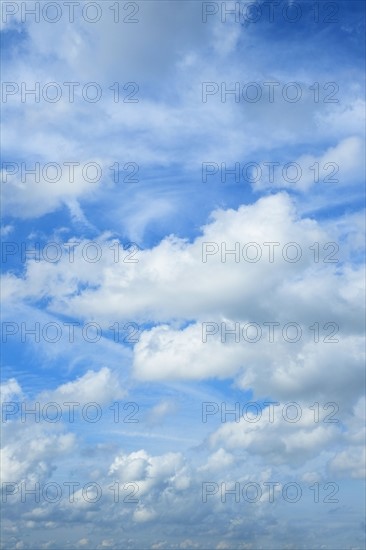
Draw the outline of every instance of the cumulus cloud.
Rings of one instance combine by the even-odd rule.
[[[50,433],[42,427],[36,425],[24,424],[19,423],[15,426],[13,422],[7,429],[3,429],[4,445],[1,450],[2,470],[2,480],[5,482],[11,482],[20,483],[24,481],[33,482],[44,482],[51,476],[55,466],[55,462],[65,455],[71,452],[75,449],[75,436],[71,433]],[[24,448],[28,449],[26,455],[24,453]]]
[[[108,367],[103,367],[97,372],[93,371],[89,371],[75,381],[68,382],[60,386],[55,390],[51,392],[44,392],[39,395],[39,400],[50,401],[54,401],[60,404],[71,401],[85,403],[96,402],[99,404],[104,404],[112,401],[115,399],[121,399],[125,394],[125,390],[121,387],[120,382],[114,373]]]
[[[109,469],[109,476],[117,476],[118,479],[124,482],[136,482],[138,486],[139,491],[142,495],[148,494],[151,499],[154,490],[162,490],[171,486],[176,490],[183,490],[190,486],[190,477],[187,467],[184,463],[184,457],[178,453],[170,453],[160,456],[150,456],[144,450],[140,450],[126,455],[122,453],[115,458]]]
[[[343,259],[338,253],[337,243],[325,251],[323,246],[336,240],[338,235],[324,229],[320,223],[308,218],[300,219],[289,196],[282,193],[260,199],[252,205],[242,205],[238,209],[216,210],[212,215],[212,221],[203,227],[202,233],[191,242],[173,235],[165,238],[154,248],[137,251],[129,261],[122,253],[117,260],[110,248],[113,239],[101,238],[97,242],[100,248],[100,261],[91,263],[85,260],[85,247],[88,241],[81,241],[76,250],[71,273],[69,254],[64,254],[58,263],[28,261],[23,289],[11,274],[4,280],[5,292],[15,290],[22,296],[36,298],[48,288],[52,310],[70,314],[77,312],[79,316],[96,315],[100,318],[111,316],[138,319],[161,322],[182,318],[193,318],[221,314],[231,318],[240,315],[243,308],[250,315],[264,316],[273,306],[275,295],[270,302],[264,298],[276,287],[280,303],[291,285],[303,285],[302,292],[315,292],[333,308],[332,301],[321,296],[323,281],[334,277],[337,261]],[[315,289],[302,281],[310,278],[319,280]],[[319,258],[308,248],[319,243]],[[80,281],[89,287],[78,291]],[[236,247],[237,255],[229,254]],[[352,274],[352,269],[348,266],[348,273]],[[337,292],[337,284],[332,293]]]

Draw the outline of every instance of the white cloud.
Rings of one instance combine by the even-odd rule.
[[[146,413],[146,420],[148,424],[152,426],[162,423],[167,416],[176,412],[178,408],[177,403],[170,399],[165,399],[161,401]]]
[[[2,402],[13,400],[16,398],[19,398],[22,394],[22,390],[17,381],[15,378],[12,378],[2,383],[0,387],[1,401]]]
[[[217,451],[210,455],[208,459],[206,464],[200,468],[201,471],[214,472],[220,470],[225,469],[233,465],[235,459],[233,455],[229,453],[223,448],[219,448]]]
[[[330,467],[332,472],[341,475],[349,475],[353,478],[365,478],[366,473],[365,469],[365,465],[366,457],[365,449],[361,447],[354,447],[356,448],[349,449],[339,452],[331,462]]]
[[[62,406],[63,403],[71,401],[83,403],[95,402],[101,405],[121,398],[127,393],[121,386],[116,374],[106,367],[103,367],[97,372],[90,370],[76,380],[63,384],[53,391],[44,392],[39,395],[39,399],[45,401],[54,401]]]
[[[14,230],[14,226],[7,224],[9,225],[3,226],[1,226],[1,236],[4,237],[8,235]]]
[[[285,464],[291,467],[302,463],[319,454],[323,448],[328,449],[332,446],[336,446],[340,433],[340,428],[333,424],[314,423],[314,413],[302,404],[298,404],[302,417],[298,422],[292,423],[282,417],[284,405],[282,402],[279,407],[275,405],[273,422],[269,421],[267,411],[264,411],[258,422],[254,416],[251,422],[241,417],[240,422],[228,421],[218,428],[209,438],[210,444],[214,447],[222,445],[230,451],[239,449],[247,451],[251,455],[256,455],[274,465]],[[294,414],[293,410],[289,415]]]
[[[247,313],[261,315],[269,310],[271,305],[263,300],[263,296],[275,288],[280,294],[285,281],[289,282],[307,274],[319,277],[319,271],[326,276],[334,271],[334,264],[322,264],[325,251],[319,265],[314,264],[314,253],[307,248],[316,242],[322,245],[334,239],[334,235],[325,231],[320,224],[310,219],[299,219],[294,205],[286,194],[278,194],[261,199],[249,206],[242,205],[236,210],[217,210],[212,215],[212,221],[203,227],[203,233],[191,243],[173,236],[167,237],[156,247],[135,253],[139,263],[124,263],[122,255],[116,264],[113,252],[109,250],[111,242],[104,236],[96,242],[103,248],[101,261],[89,264],[82,255],[86,241],[82,241],[77,248],[71,272],[69,259],[66,252],[57,264],[29,261],[27,265],[26,284],[23,289],[16,286],[13,277],[9,275],[5,279],[5,293],[8,285],[23,296],[35,297],[47,294],[52,296],[52,309],[64,313],[76,313],[80,316],[121,317],[138,320],[140,318],[162,322],[175,318],[204,318],[211,315],[224,314],[229,318],[234,316],[245,307]],[[235,263],[233,255],[227,255],[226,263],[222,262],[220,252],[208,257],[207,263],[202,262],[202,251],[205,243],[225,244],[228,250],[233,249],[237,241],[240,246],[240,261]],[[302,257],[295,263],[290,263],[283,258],[288,242],[297,242]],[[250,242],[259,243],[262,255],[257,263],[252,263],[245,259],[256,253],[249,249],[247,256],[243,247]],[[270,247],[266,242],[278,242],[273,263],[269,263]],[[99,288],[76,292],[80,283]],[[254,300],[260,294],[262,299]]]
[[[328,148],[322,155],[304,155],[292,161],[296,165],[285,170],[284,165],[274,168],[273,174],[269,178],[269,168],[261,163],[261,170],[262,178],[253,184],[253,188],[257,191],[269,188],[286,188],[306,192],[313,186],[317,188],[324,187],[328,189],[331,187],[340,191],[348,188],[351,182],[359,181],[362,177],[365,168],[363,154],[364,146],[364,142],[358,135],[341,140],[336,146]],[[290,179],[296,180],[291,184]]]
[[[19,483],[23,481],[33,483],[47,480],[51,475],[56,461],[62,458],[62,456],[71,452],[75,449],[75,436],[70,433],[51,433],[39,425],[33,423],[23,424],[19,423],[15,425],[12,423],[3,428],[3,447],[1,450],[2,472],[2,480],[5,482],[12,482]],[[28,450],[24,454],[24,448]]]
[[[156,519],[157,515],[155,511],[151,509],[148,509],[144,507],[138,507],[135,511],[133,515],[134,520],[138,523],[143,523],[147,522],[152,521]]]
[[[117,476],[120,481],[127,482],[135,482],[138,487],[138,495],[144,495],[148,494],[151,499],[152,492],[157,490],[161,491],[167,488],[171,487],[178,491],[186,489],[189,485],[190,479],[188,471],[185,465],[183,456],[179,453],[169,453],[159,456],[150,456],[145,450],[141,450],[128,454],[122,453],[116,456],[109,469],[109,476]]]
[[[93,196],[104,181],[103,174],[106,170],[105,162],[97,158],[83,161],[77,160],[78,166],[71,168],[58,161],[59,155],[51,160],[39,163],[39,180],[33,176],[25,174],[25,170],[35,170],[35,161],[25,163],[25,169],[18,162],[17,165],[18,172],[14,175],[7,174],[6,170],[2,170],[2,176],[5,180],[2,193],[4,206],[8,214],[22,218],[39,217],[62,206],[69,206],[73,213],[77,204],[77,200],[83,196],[85,198]],[[48,162],[54,163],[55,167],[51,167],[46,171],[45,166]],[[51,181],[54,177],[58,181]],[[41,143],[40,148],[45,150]],[[64,163],[69,161],[65,158]]]

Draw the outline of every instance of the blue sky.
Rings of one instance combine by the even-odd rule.
[[[91,3],[81,0],[71,22],[65,2],[2,2],[2,68],[2,401],[4,526],[2,549],[100,549],[339,550],[364,548],[364,287],[365,3],[358,1],[203,2],[179,0]],[[256,504],[222,497],[222,482],[229,488],[254,482],[264,492]],[[93,504],[78,492],[78,502],[68,502],[64,482],[98,483],[103,496]],[[21,499],[21,487],[32,488],[57,482],[64,491],[61,501]],[[139,503],[113,502],[111,483],[137,485]],[[41,412],[49,402],[59,407],[60,422],[19,414],[37,402]],[[281,492],[287,483],[296,483],[303,493],[298,502],[286,502]],[[88,402],[100,407],[101,420],[90,423],[81,414]],[[296,423],[286,417],[287,403],[294,403],[301,413]],[[203,502],[203,483],[217,484],[218,492]],[[259,420],[242,410],[249,401],[262,410]],[[68,402],[79,403],[74,423],[67,414]],[[204,341],[203,332],[207,322],[218,329]],[[268,483],[276,483],[275,502],[269,502]],[[215,412],[202,422],[202,411],[209,403]],[[338,502],[326,501],[335,486]],[[23,247],[41,252],[22,257]],[[253,242],[261,257],[252,262]],[[316,483],[322,502],[313,502]],[[112,419],[117,406],[121,414],[119,423]],[[125,420],[133,408],[137,422]],[[39,20],[26,11],[39,8]],[[273,342],[267,326],[275,322]],[[253,325],[261,332],[256,343],[253,334]],[[241,415],[224,414],[238,406]],[[20,490],[9,495],[11,482]],[[39,86],[39,97],[27,92]],[[128,341],[135,328],[137,342]],[[268,243],[274,243],[272,262]]]

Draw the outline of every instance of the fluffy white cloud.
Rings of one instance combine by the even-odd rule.
[[[96,315],[100,319],[110,317],[160,322],[182,318],[189,319],[200,318],[210,320],[212,315],[224,315],[229,318],[242,317],[243,308],[248,316],[265,317],[282,303],[284,293],[297,284],[297,292],[317,293],[316,303],[320,297],[333,310],[333,298],[341,286],[335,277],[336,263],[322,263],[327,257],[334,261],[344,259],[335,247],[323,250],[324,245],[337,239],[338,235],[311,219],[300,219],[292,202],[286,194],[278,194],[261,199],[249,206],[242,205],[236,210],[217,210],[212,215],[212,221],[203,227],[202,234],[191,243],[173,236],[164,239],[154,248],[136,252],[131,260],[122,252],[118,259],[111,248],[112,240],[106,236],[96,241],[101,249],[101,259],[93,263],[86,261],[85,252],[88,241],[81,241],[76,250],[71,272],[69,256],[66,252],[58,263],[28,261],[23,288],[9,274],[4,281],[5,295],[14,293],[34,298],[47,295],[52,298],[51,307],[54,311],[82,316]],[[315,252],[308,248],[319,242],[320,260],[314,264]],[[273,259],[270,263],[270,243],[274,243]],[[237,244],[237,257],[229,253]],[[334,281],[334,290],[327,288],[330,280]],[[318,281],[314,289],[306,283]],[[253,242],[258,244],[253,247],[245,247]],[[287,244],[296,242],[297,249]],[[288,261],[297,255],[297,262]],[[89,287],[79,290],[81,284]],[[266,300],[266,295],[271,295],[271,300]],[[258,261],[251,260],[258,254]],[[351,268],[344,272],[352,274]]]
[[[341,434],[341,430],[338,419],[338,425],[333,423],[324,423],[325,413],[321,412],[319,421],[314,422],[314,411],[308,409],[313,403],[306,407],[303,402],[287,408],[285,403],[280,403],[275,406],[271,406],[271,413],[267,407],[260,415],[248,413],[237,422],[227,421],[220,428],[210,435],[209,442],[213,447],[223,445],[230,450],[244,450],[253,455],[257,455],[267,462],[273,465],[284,464],[291,467],[305,462],[318,455],[321,449],[337,448],[338,440]],[[291,420],[301,416],[296,423]],[[270,422],[270,414],[273,415]]]
[[[111,401],[122,398],[126,392],[121,386],[116,374],[112,372],[109,368],[103,367],[97,372],[93,371],[89,371],[85,374],[74,381],[68,382],[59,386],[56,390],[52,391],[44,392],[39,395],[39,399],[43,401],[53,401],[61,405],[65,402],[75,402],[86,403],[95,402],[102,405]]]
[[[122,453],[115,458],[109,469],[109,475],[116,477],[121,481],[126,482],[136,482],[138,487],[139,494],[144,495],[148,494],[151,500],[153,492],[167,490],[171,487],[176,491],[187,489],[190,484],[190,476],[187,467],[184,463],[184,457],[179,453],[170,453],[160,456],[150,456],[145,450],[141,450],[128,454]],[[141,510],[141,516],[140,521],[143,521],[144,514]]]
[[[340,341],[332,343],[312,343],[310,331],[303,325],[303,340],[295,344],[283,340],[272,343],[268,341],[268,333],[262,325],[263,336],[261,341],[251,343],[247,341],[235,342],[233,335],[227,337],[227,343],[222,343],[219,334],[204,343],[202,339],[202,325],[196,324],[181,331],[160,327],[144,332],[139,343],[135,346],[134,368],[136,376],[140,379],[154,380],[175,379],[199,380],[208,377],[229,378],[236,377],[240,387],[244,389],[253,388],[256,396],[274,395],[283,399],[320,398],[345,402],[349,399],[360,394],[364,375],[363,366],[363,338],[359,336],[340,336]],[[352,381],[345,389],[341,381],[346,379],[350,368],[352,368]],[[232,330],[235,322],[232,320],[225,325]],[[245,319],[241,326],[252,321]]]
[[[11,482],[20,483],[24,481],[31,484],[35,482],[45,482],[51,475],[55,467],[55,463],[74,450],[76,442],[74,434],[70,433],[53,433],[41,426],[33,423],[31,424],[12,423],[3,428],[3,446],[1,450],[2,472],[2,478],[3,482]],[[24,451],[25,447],[27,451],[25,455]]]

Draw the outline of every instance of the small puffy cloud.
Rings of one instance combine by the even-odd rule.
[[[79,547],[84,547],[89,544],[89,540],[87,538],[84,538],[80,539],[77,543]]]
[[[3,226],[1,226],[1,228],[0,233],[2,237],[5,237],[12,233],[13,229],[14,231],[14,226],[7,224],[9,225]]]
[[[55,401],[61,405],[65,402],[71,401],[83,403],[97,402],[99,404],[104,404],[114,400],[122,398],[127,392],[121,386],[116,374],[106,367],[102,367],[98,372],[89,370],[75,381],[71,381],[61,385],[52,392],[44,392],[38,396],[41,401]]]
[[[142,506],[140,506],[134,511],[133,518],[137,523],[144,523],[149,522],[154,520],[157,516],[156,512],[152,509],[146,508]]]
[[[177,491],[185,490],[189,485],[190,481],[189,472],[185,464],[183,455],[179,453],[169,453],[159,456],[150,456],[145,450],[140,450],[129,454],[122,453],[116,456],[109,469],[109,475],[115,477],[124,482],[133,482],[137,484],[138,488],[138,494],[144,495],[155,491],[162,491],[170,487]]]
[[[11,378],[0,385],[1,404],[3,402],[14,400],[22,395],[22,390],[20,386],[15,378]]]
[[[164,399],[156,405],[146,413],[146,422],[150,425],[156,425],[162,423],[166,417],[177,412],[177,403],[169,399]]]

